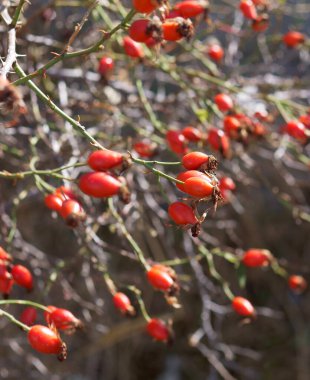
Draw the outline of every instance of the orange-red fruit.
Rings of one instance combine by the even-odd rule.
[[[242,0],[239,5],[239,7],[245,18],[252,19],[250,20],[255,20],[257,17],[257,13],[256,8],[254,4],[251,0]]]
[[[163,22],[162,26],[163,34],[163,38],[168,41],[177,41],[183,38],[187,38],[187,39],[191,37],[193,33],[193,25],[191,21],[187,19],[185,19],[181,17],[176,17],[178,18],[171,19],[167,19]]]
[[[183,128],[181,132],[186,139],[193,142],[197,142],[201,140],[202,138],[202,133],[196,128],[189,126],[184,128]]]
[[[152,27],[152,23],[150,20],[146,19],[139,19],[134,21],[131,25],[129,29],[129,35],[133,40],[137,42],[142,42],[144,43],[152,36],[155,31]],[[157,26],[158,30],[159,35],[161,31],[160,29],[160,24]]]
[[[20,321],[26,325],[28,326],[32,326],[35,322],[37,317],[37,312],[35,308],[33,307],[26,307],[23,311],[20,316]]]
[[[137,141],[133,146],[133,148],[141,157],[148,158],[152,157],[155,153],[156,149],[156,144],[150,142],[144,141]]]
[[[49,194],[45,196],[44,201],[45,205],[50,209],[55,211],[59,211],[61,209],[63,202],[62,198],[56,194]]]
[[[301,122],[297,121],[290,121],[285,125],[283,130],[288,134],[294,138],[298,140],[304,141],[307,138],[306,129],[305,125]]]
[[[181,172],[176,178],[180,181],[185,182],[188,178],[195,177],[205,177],[205,174],[199,171],[195,170],[188,170],[190,171]],[[177,188],[182,191],[185,192],[185,184],[182,184],[176,183]]]
[[[11,261],[12,259],[11,255],[6,252],[1,246],[0,248],[0,260],[5,261]]]
[[[225,112],[233,108],[233,101],[230,96],[226,94],[220,93],[215,96],[214,100],[216,104],[220,111]]]
[[[186,204],[185,204],[181,202],[175,202],[171,204],[170,204],[168,209],[168,213],[171,218],[176,224],[181,225],[195,224],[197,221],[197,219],[192,208]]]
[[[204,13],[207,8],[207,3],[203,3],[202,1],[188,0],[186,0],[179,3],[175,4],[174,9],[178,14],[180,16],[184,18],[190,18],[195,17],[203,13]]]
[[[259,16],[254,20],[252,22],[252,29],[257,32],[263,32],[267,30],[269,26],[269,20],[268,16],[264,15],[260,16]]]
[[[199,169],[203,164],[207,164],[209,160],[209,156],[208,155],[201,152],[191,152],[182,157],[182,164],[186,169],[191,170]]]
[[[171,130],[166,133],[166,139],[171,150],[174,152],[178,154],[185,154],[187,150],[185,142],[185,138],[181,131]]]
[[[297,275],[291,275],[288,280],[288,284],[291,290],[292,290],[297,293],[302,293],[307,287],[307,282],[303,276]]]
[[[67,219],[69,217],[73,215],[78,215],[82,213],[84,213],[84,211],[80,204],[80,203],[75,200],[71,199],[68,199],[64,201],[60,210],[59,211],[63,219]]]
[[[31,327],[28,333],[28,340],[33,349],[41,353],[48,354],[60,354],[62,350],[62,342],[59,336],[53,331],[49,328],[45,326],[40,325],[36,325]]]
[[[84,174],[80,177],[79,183],[79,187],[82,192],[88,195],[93,197],[100,198],[110,197],[118,193],[122,185],[120,181],[116,178],[112,176],[107,173],[101,172],[92,172]]]
[[[241,123],[237,117],[233,116],[226,116],[224,119],[224,130],[230,137],[235,138],[238,136],[238,133],[241,127]]]
[[[194,197],[201,198],[203,198],[208,197],[212,195],[214,190],[214,187],[210,181],[207,177],[203,178],[197,177],[192,177],[186,180],[185,181],[184,187],[185,193],[186,193]]]
[[[32,290],[33,286],[33,278],[31,272],[25,267],[21,265],[14,265],[11,270],[11,273],[14,280],[17,284],[25,288],[29,291]]]
[[[126,54],[131,57],[134,58],[143,58],[144,56],[144,54],[142,46],[138,43],[133,40],[128,36],[125,36],[123,39],[123,46]]]
[[[147,278],[150,284],[156,289],[166,291],[170,289],[174,282],[172,278],[167,272],[164,267],[158,266],[154,265],[156,266],[154,266],[148,270],[147,274]]]
[[[248,267],[260,267],[269,265],[271,259],[271,255],[269,251],[268,250],[260,249],[250,249],[244,253],[242,260],[243,264]]]
[[[135,10],[141,13],[145,13],[147,14],[152,12],[159,7],[163,5],[166,1],[160,0],[133,0],[132,3]]]
[[[224,55],[224,51],[222,47],[220,45],[216,44],[213,44],[209,46],[208,50],[208,54],[210,58],[217,62],[221,61]]]
[[[302,115],[299,117],[299,121],[303,124],[304,124],[307,129],[310,129],[310,114],[304,114],[306,115]]]
[[[93,170],[98,171],[105,171],[113,168],[123,163],[123,156],[121,153],[113,151],[106,149],[108,150],[98,150],[93,152],[89,155],[87,163]]]
[[[305,37],[302,33],[295,31],[288,31],[283,37],[283,41],[287,47],[289,47],[293,48],[301,44],[305,41]]]
[[[240,297],[235,297],[232,302],[232,306],[236,313],[240,315],[245,317],[249,317],[254,316],[255,312],[255,310],[253,306],[246,298]]]
[[[100,59],[98,67],[98,72],[103,76],[105,76],[114,69],[114,62],[112,58],[111,57],[107,57],[105,56]]]
[[[211,128],[209,132],[207,140],[211,147],[215,150],[220,151],[223,155],[225,157],[227,156],[230,148],[230,142],[228,137],[223,130],[222,130],[215,128]]]
[[[222,177],[219,182],[219,186],[221,190],[225,190],[234,191],[236,189],[236,185],[234,181],[229,177]]]
[[[7,296],[10,294],[12,287],[14,283],[14,280],[8,275],[9,276],[1,277],[0,278],[0,293],[4,296],[6,297]]]
[[[80,322],[69,310],[60,308],[56,308],[50,312],[47,316],[48,322],[50,324],[54,324],[57,329],[62,330],[69,330],[76,327],[80,324]]]
[[[170,338],[170,334],[165,322],[159,319],[153,318],[147,324],[146,330],[149,335],[156,340],[159,341],[167,342]]]
[[[121,292],[117,292],[113,297],[113,302],[115,307],[123,313],[125,313],[129,310],[132,308],[130,300],[127,296],[127,295]]]

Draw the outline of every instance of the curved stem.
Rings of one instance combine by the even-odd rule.
[[[30,327],[29,327],[16,319],[16,318],[9,313],[5,311],[2,309],[0,309],[0,316],[2,315],[9,319],[11,322],[15,324],[21,328],[25,331],[29,331],[30,329]]]

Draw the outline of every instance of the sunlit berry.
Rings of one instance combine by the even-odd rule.
[[[193,210],[190,206],[181,202],[175,202],[171,204],[170,204],[168,209],[168,213],[171,218],[176,224],[181,225],[189,225],[197,223],[197,219]]]
[[[242,258],[242,262],[245,266],[250,267],[260,267],[269,265],[270,262],[272,257],[270,252],[268,250],[260,249],[248,249],[244,254]]]
[[[252,304],[245,298],[241,297],[237,296],[239,297],[235,297],[232,302],[232,306],[235,312],[240,315],[246,317],[251,317],[255,315],[255,310]]]
[[[160,341],[167,342],[170,338],[170,333],[164,321],[159,319],[153,318],[147,324],[146,329],[148,334],[153,338],[158,341]]]

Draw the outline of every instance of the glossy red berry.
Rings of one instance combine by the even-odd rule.
[[[26,307],[23,311],[20,316],[20,321],[26,325],[29,326],[35,325],[34,324],[37,318],[37,312],[35,308],[33,307]]]
[[[205,176],[205,174],[199,171],[195,170],[188,170],[190,171],[180,172],[176,178],[180,181],[185,182],[188,178],[195,177],[200,177],[204,178]],[[182,191],[185,192],[185,184],[182,184],[176,183],[177,188]]]
[[[222,59],[224,55],[224,51],[222,47],[220,45],[216,44],[213,44],[208,47],[208,51],[207,51],[210,58],[217,62],[220,62]]]
[[[113,301],[115,308],[119,310],[122,314],[127,314],[127,313],[131,314],[133,310],[133,308],[131,304],[131,302],[127,295],[121,292],[117,292],[113,297]]]
[[[147,278],[150,284],[156,289],[163,290],[161,291],[166,291],[170,289],[173,286],[174,282],[173,278],[170,276],[167,270],[164,266],[159,265],[155,265],[147,271]]]
[[[155,155],[157,147],[157,145],[151,142],[145,141],[138,141],[133,145],[133,149],[139,154],[139,156],[146,158],[150,158]]]
[[[11,261],[12,259],[11,255],[6,252],[1,246],[0,249],[0,261],[7,262],[7,261]]]
[[[166,134],[166,139],[171,150],[176,153],[179,154],[185,154],[187,150],[187,148],[185,142],[185,138],[182,133],[181,131],[171,130],[169,130]]]
[[[246,298],[240,297],[235,297],[232,302],[232,306],[235,312],[240,315],[246,317],[251,317],[255,315],[255,310],[253,306]]]
[[[291,290],[298,294],[302,293],[307,287],[307,282],[303,276],[297,275],[291,275],[288,280],[288,284]]]
[[[132,3],[135,10],[141,13],[145,13],[147,14],[152,12],[158,8],[166,3],[166,1],[162,0],[133,0]]]
[[[56,328],[60,330],[75,331],[76,329],[81,327],[81,321],[74,316],[69,310],[60,308],[54,308],[56,309],[49,311],[51,312],[47,314],[47,321],[49,324],[53,324]]]
[[[221,93],[215,96],[214,100],[216,104],[220,111],[225,112],[232,109],[233,107],[233,102],[232,98],[229,95]]]
[[[207,165],[209,161],[209,157],[208,155],[201,152],[191,152],[182,157],[182,164],[186,169],[191,170],[195,170]]]
[[[128,36],[125,36],[123,39],[123,46],[126,54],[131,57],[134,58],[143,58],[144,56],[144,54],[142,46],[138,43],[133,40]]]
[[[129,29],[129,35],[134,41],[146,43],[147,42],[149,38],[152,38],[156,41],[160,41],[162,38],[162,31],[161,22],[159,21],[153,21],[146,19],[141,19],[134,21],[131,25]]]
[[[178,14],[180,16],[184,18],[192,18],[204,13],[208,7],[208,3],[207,2],[191,0],[184,0],[174,5],[174,9]]]
[[[214,190],[214,186],[208,178],[209,177],[200,178],[202,177],[192,177],[186,180],[185,181],[184,188],[186,193],[194,197],[201,198],[209,197],[213,194]]]
[[[78,226],[80,222],[85,220],[86,219],[86,215],[81,205],[78,201],[72,199],[68,199],[63,202],[61,209],[60,208],[59,212],[62,217],[66,222],[67,225],[74,228]]]
[[[14,281],[8,272],[8,276],[4,276],[0,277],[0,292],[5,298],[8,297],[11,292],[12,288],[14,284]]]
[[[242,259],[243,264],[248,267],[260,267],[269,265],[270,262],[272,257],[271,258],[271,254],[268,250],[260,249],[250,249],[245,252]]]
[[[283,36],[283,40],[284,44],[288,47],[293,48],[305,42],[305,37],[302,33],[295,31],[289,31]]]
[[[59,336],[51,329],[45,326],[40,325],[36,325],[31,327],[28,333],[28,340],[33,349],[41,353],[48,354],[54,354],[58,355],[62,352],[63,344]]]
[[[168,209],[168,213],[171,218],[176,224],[181,225],[189,225],[197,223],[197,219],[192,208],[186,204],[185,204],[181,202],[175,202],[171,204],[170,204]]]
[[[82,192],[90,196],[100,198],[110,197],[118,193],[122,185],[122,183],[116,178],[107,173],[101,172],[92,172],[84,174],[80,177],[79,183],[79,187]]]
[[[89,155],[87,163],[93,170],[98,171],[105,171],[121,165],[123,161],[123,156],[121,153],[113,151],[107,149],[105,150],[98,150],[93,152]]]
[[[294,138],[303,142],[304,141],[307,139],[306,128],[304,124],[298,121],[290,121],[284,126],[283,131],[288,134]]]
[[[31,273],[25,266],[21,265],[14,265],[11,270],[11,273],[14,280],[17,284],[25,288],[29,291],[32,290],[33,286],[33,278]]]
[[[223,130],[217,129],[218,128],[213,128],[209,130],[207,141],[214,150],[221,152],[224,157],[226,157],[229,155],[230,147],[230,141],[228,137]]]
[[[159,319],[153,318],[147,324],[146,330],[149,335],[156,340],[159,341],[167,342],[168,341],[170,337],[170,333],[164,321]]]
[[[250,20],[255,20],[257,17],[257,13],[255,5],[251,0],[242,0],[239,5],[239,7],[245,18],[252,19]]]
[[[181,17],[176,17],[178,18],[171,19],[167,19],[162,23],[163,38],[168,41],[177,41],[183,38],[187,38],[188,39],[192,37],[193,33],[193,26],[192,22],[188,19],[185,19]]]
[[[233,116],[226,116],[224,119],[224,131],[232,138],[237,138],[241,127],[241,123],[237,117]]]
[[[112,58],[110,57],[105,56],[100,59],[98,67],[98,71],[102,76],[106,76],[111,72],[113,71],[114,67],[114,62]]]
[[[59,211],[61,208],[63,203],[63,199],[59,196],[56,194],[49,194],[45,196],[44,201],[45,205],[50,209],[55,211]]]
[[[202,138],[202,133],[196,128],[190,126],[186,126],[188,127],[183,128],[181,132],[184,137],[189,141],[196,142],[200,141]]]

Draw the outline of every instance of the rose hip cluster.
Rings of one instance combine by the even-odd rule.
[[[46,206],[50,209],[59,213],[59,214],[65,221],[68,226],[73,227],[77,227],[80,223],[86,219],[86,214],[77,196],[69,187],[61,186],[55,190],[53,194],[46,195],[44,201]]]
[[[55,307],[56,306],[47,306],[44,315],[44,319],[48,326],[38,324],[34,325],[37,318],[37,310],[33,307],[29,307],[25,308],[20,317],[21,322],[30,327],[28,331],[28,340],[33,349],[44,354],[55,354],[60,361],[66,360],[67,354],[66,344],[62,340],[59,334],[58,330],[60,330],[67,334],[73,334],[75,331],[83,326],[81,321],[74,316],[69,310]]]
[[[28,291],[31,291],[33,287],[33,277],[31,273],[25,266],[17,264],[15,265],[12,264],[12,259],[11,255],[6,252],[1,246],[0,249],[0,291],[4,298],[8,298],[11,292],[13,285],[16,284],[24,288]]]

